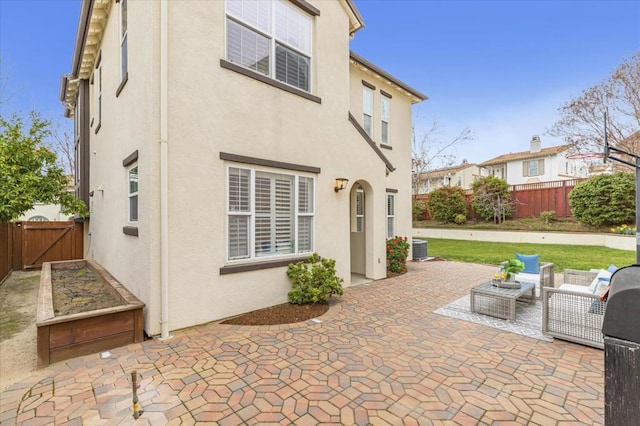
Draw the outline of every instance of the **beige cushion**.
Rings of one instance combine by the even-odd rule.
[[[565,284],[567,283],[563,284],[559,287],[560,290],[569,291],[588,294],[592,294],[594,292],[591,290],[586,286],[574,284]]]

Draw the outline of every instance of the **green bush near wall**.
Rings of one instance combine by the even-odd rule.
[[[584,223],[593,226],[613,226],[635,222],[635,179],[632,173],[618,172],[611,175],[598,175],[577,184],[568,196],[572,212],[575,218]]]

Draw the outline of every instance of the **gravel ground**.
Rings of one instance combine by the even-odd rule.
[[[0,390],[4,390],[9,385],[27,376],[36,370],[37,354],[36,315],[37,297],[40,278],[40,270],[35,271],[13,271],[0,288]]]

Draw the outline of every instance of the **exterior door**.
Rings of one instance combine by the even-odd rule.
[[[365,206],[365,191],[358,185],[354,185],[351,195],[351,269],[351,273],[365,275],[366,271],[366,235],[365,231],[366,227]]]

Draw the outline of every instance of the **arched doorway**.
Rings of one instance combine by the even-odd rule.
[[[369,236],[367,230],[371,228],[371,224],[368,222],[371,211],[367,206],[370,205],[371,189],[370,185],[364,181],[357,181],[352,187],[350,193],[350,249],[351,271],[351,284],[358,284],[370,281],[372,279],[367,276],[367,265],[370,257],[367,249]]]

